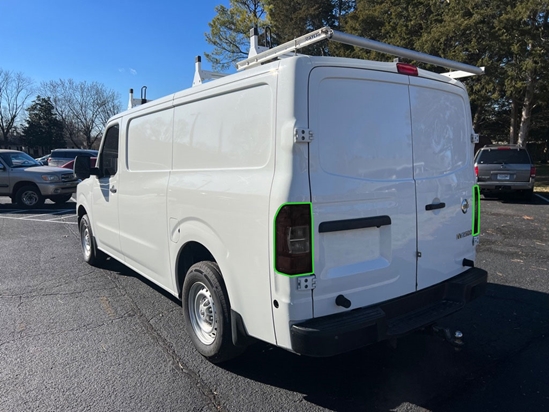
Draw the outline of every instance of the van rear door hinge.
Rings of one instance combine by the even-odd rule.
[[[311,290],[315,288],[316,286],[316,279],[315,275],[311,275],[307,276],[297,277],[297,290]]]
[[[313,131],[311,129],[301,128],[295,128],[294,131],[294,141],[297,143],[307,143],[312,141],[314,137],[313,135]]]

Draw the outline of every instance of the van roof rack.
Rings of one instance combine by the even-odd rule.
[[[204,83],[207,80],[213,80],[221,78],[226,76],[229,74],[204,70],[202,69],[201,62],[201,56],[196,56],[195,61],[195,72],[193,81],[192,86],[194,87]]]
[[[141,97],[137,99],[133,97],[134,95],[134,91],[133,89],[129,89],[129,95],[128,110],[132,108],[146,103],[152,100],[146,98],[146,94],[147,86],[142,86],[141,91]]]
[[[237,70],[241,70],[258,66],[288,53],[295,52],[299,49],[306,47],[324,40],[330,40],[375,51],[381,52],[400,57],[461,71],[463,73],[451,72],[443,74],[449,77],[455,78],[473,75],[480,75],[484,74],[484,67],[478,67],[400,47],[354,35],[336,31],[327,26],[307,34],[268,50],[259,53],[255,55],[251,55],[246,59],[237,63]]]

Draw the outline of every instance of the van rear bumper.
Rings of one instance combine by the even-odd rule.
[[[397,298],[374,305],[345,312],[308,320],[291,326],[290,332],[293,351],[300,354],[317,357],[332,356],[388,339],[399,337],[426,326],[463,308],[465,304],[484,294],[487,281],[487,272],[479,268],[470,268],[465,272],[437,285]]]

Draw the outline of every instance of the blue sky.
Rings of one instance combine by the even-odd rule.
[[[177,0],[0,0],[0,40],[0,69],[23,73],[37,82],[71,78],[77,81],[99,82],[119,93],[124,109],[127,103],[129,89],[133,88],[138,96],[141,86],[147,85],[147,98],[154,99],[191,87],[194,74],[194,58],[213,49],[206,43],[204,33],[209,31],[208,24],[215,15],[215,6],[222,4],[228,6],[230,0],[203,0],[199,1]],[[202,68],[210,69],[207,61]]]

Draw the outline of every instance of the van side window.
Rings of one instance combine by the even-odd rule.
[[[111,176],[117,174],[118,147],[119,135],[119,129],[118,125],[114,125],[108,129],[105,135],[105,139],[100,156],[100,163],[99,167],[101,171],[103,176]]]

